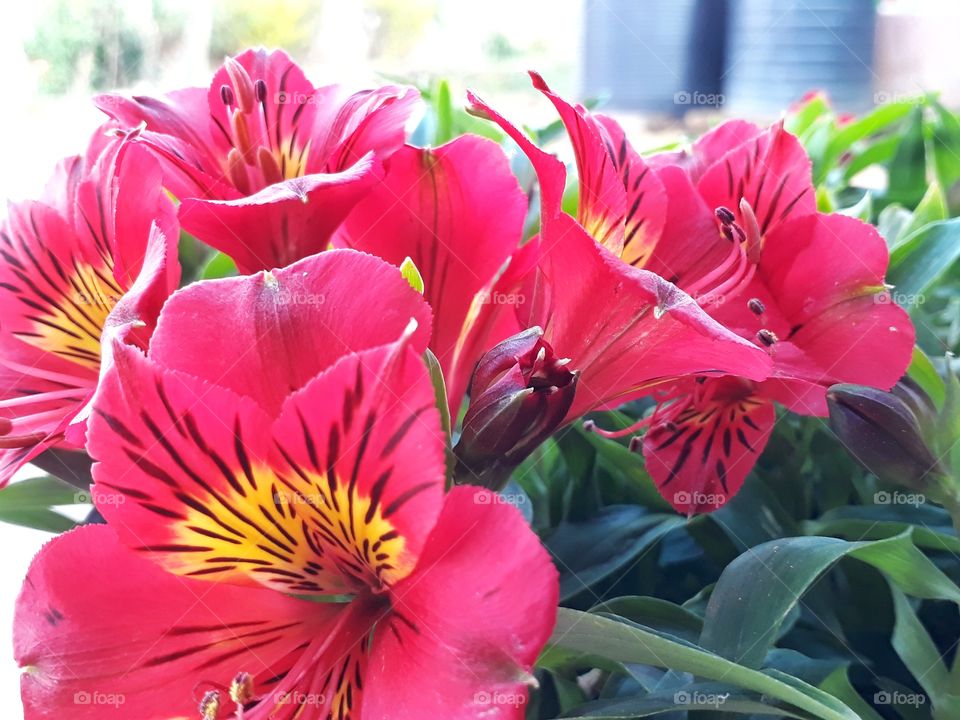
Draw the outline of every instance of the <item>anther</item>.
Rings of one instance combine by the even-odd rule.
[[[240,672],[234,679],[231,684],[230,691],[230,696],[234,703],[242,706],[247,704],[254,700],[254,680],[252,675],[246,672]]]
[[[732,224],[735,220],[735,215],[731,210],[723,206],[718,206],[715,211],[715,215],[722,224],[727,225]]]
[[[264,80],[258,79],[254,85],[255,90],[255,94],[257,101],[261,104],[265,102],[267,93],[267,88]]]
[[[220,695],[218,690],[210,690],[205,693],[199,705],[199,709],[202,720],[217,720],[220,708]]]
[[[225,106],[232,106],[235,100],[233,92],[229,85],[223,84],[220,88],[220,97]]]
[[[757,298],[751,298],[747,303],[747,308],[753,313],[757,315],[762,315],[765,311],[765,306],[761,300]]]
[[[636,453],[642,449],[643,438],[640,436],[633,436],[629,442],[629,452]]]
[[[9,434],[13,428],[13,424],[9,419],[0,417],[0,436]]]
[[[757,332],[757,337],[760,342],[767,347],[773,346],[778,340],[777,336],[771,331],[767,329],[762,329]]]

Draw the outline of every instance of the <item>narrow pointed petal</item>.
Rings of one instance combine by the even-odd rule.
[[[543,151],[534,144],[526,134],[472,92],[468,92],[469,108],[471,113],[494,122],[514,141],[528,158],[533,166],[538,179],[541,197],[541,225],[545,227],[562,213],[563,196],[566,179],[566,169],[563,163],[556,157]]]
[[[160,97],[107,94],[95,97],[94,102],[100,110],[116,121],[118,126],[127,131],[134,130],[138,140],[148,146],[163,165],[165,184],[176,197],[217,197],[230,190],[218,156],[227,152],[229,142],[220,128],[211,123],[206,88],[185,88]],[[137,130],[144,123],[145,129]]]
[[[736,379],[708,379],[695,390],[700,393],[710,392],[711,398],[696,403],[691,395],[679,397],[667,413],[658,408],[653,423],[643,439],[643,451],[647,469],[664,498],[679,512],[689,515],[716,510],[733,498],[754,466],[768,440],[776,419],[773,403],[751,392],[750,384]]]
[[[276,414],[287,396],[346,354],[396,341],[414,318],[417,324],[411,343],[421,353],[426,347],[431,329],[431,312],[422,296],[412,289],[397,269],[377,258],[350,250],[331,250],[270,273],[198,283],[177,292],[167,302],[151,342],[150,357],[169,369],[178,369],[251,397],[271,414]]]
[[[304,602],[270,590],[207,583],[175,577],[122,545],[111,528],[102,525],[81,527],[48,543],[33,562],[16,606],[14,649],[16,660],[24,669],[21,685],[26,720],[128,718],[152,720],[197,716],[197,706],[207,691],[221,689],[223,718],[234,709],[227,690],[240,672],[252,675],[258,692],[269,693],[292,669],[311,640],[330,631],[341,612],[335,606]]]
[[[371,652],[362,716],[396,720],[510,718],[524,718],[533,664],[554,627],[558,597],[558,575],[543,547],[515,509],[500,502],[490,491],[465,486],[452,489],[415,573],[391,591],[392,614],[378,629]]]
[[[307,175],[272,184],[254,194],[227,200],[209,200],[185,197],[180,205],[179,218],[184,229],[234,259],[240,271],[246,273],[286,266],[295,261],[320,252],[328,247],[333,232],[358,202],[381,177],[380,165],[368,154],[351,167],[339,173]]]
[[[736,374],[762,380],[769,374],[770,358],[759,348],[731,333],[701,310],[692,298],[664,279],[649,272],[630,267],[595,243],[572,218],[559,218],[556,237],[544,237],[539,273],[547,280],[541,281],[531,303],[531,324],[540,325],[558,357],[571,358],[569,369],[580,372],[577,394],[567,419],[573,419],[596,407],[621,402],[632,395],[682,375],[708,372]]]
[[[490,296],[478,298],[496,314],[512,314],[518,301],[523,300],[516,293],[488,291],[506,262],[518,250],[527,202],[500,147],[491,141],[475,136],[465,136],[436,149],[403,148],[393,156],[385,179],[357,206],[338,233],[338,244],[372,253],[398,266],[409,256],[424,279],[424,295],[435,313],[431,346],[444,371],[452,411],[458,409],[479,354],[462,354],[462,348],[489,347],[503,337],[488,338],[486,329],[471,312],[478,295],[487,290]]]
[[[620,257],[626,262],[637,267],[645,267],[660,239],[667,224],[667,217],[664,211],[668,201],[665,186],[656,173],[630,144],[622,128],[611,118],[601,115],[596,115],[597,122],[602,126],[608,136],[610,153],[618,170],[619,177],[626,191],[623,249]]]
[[[531,77],[535,88],[541,91],[555,106],[566,129],[574,149],[577,167],[579,186],[578,220],[588,233],[614,254],[619,256],[623,250],[625,238],[624,225],[628,209],[626,189],[616,161],[618,149],[612,147],[611,140],[595,117],[581,106],[574,106],[551,91],[541,76],[531,72]]]

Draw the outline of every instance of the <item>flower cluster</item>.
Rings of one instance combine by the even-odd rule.
[[[282,51],[252,50],[226,60],[207,87],[154,96],[97,98],[108,119],[83,155],[63,162],[41,198],[12,207],[0,234],[0,480],[53,451],[85,452],[94,460],[92,496],[107,524],[83,526],[50,542],[34,561],[18,602],[15,645],[27,718],[169,718],[522,718],[535,662],[555,623],[559,583],[550,557],[518,511],[490,494],[549,435],[591,413],[648,397],[653,409],[635,425],[618,431],[590,426],[607,437],[633,436],[661,493],[684,514],[713,510],[735,495],[770,437],[777,402],[796,413],[826,416],[826,388],[842,381],[890,389],[909,363],[914,333],[906,313],[885,299],[886,246],[870,225],[817,211],[807,155],[780,124],[766,130],[738,121],[723,124],[685,151],[642,157],[613,120],[562,100],[535,74],[533,85],[553,102],[575,148],[580,203],[574,218],[561,207],[567,168],[473,94],[470,109],[500,126],[531,160],[539,180],[540,233],[524,242],[528,201],[500,144],[468,134],[435,149],[406,145],[405,125],[420,101],[415,89],[393,86],[352,93],[337,85],[315,87]],[[180,286],[177,246],[182,231],[233,259],[239,275]]]

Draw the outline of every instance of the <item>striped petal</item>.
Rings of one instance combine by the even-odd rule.
[[[787,220],[816,212],[816,203],[811,175],[811,161],[797,138],[784,130],[782,122],[766,131],[730,150],[707,169],[696,184],[709,209],[724,206],[739,216],[741,200],[745,200],[752,208],[762,237]]]
[[[657,408],[650,428],[642,440],[647,469],[661,493],[677,511],[688,515],[715,510],[728,502],[735,495],[754,466],[769,438],[775,419],[773,402],[754,392],[753,384],[733,377],[686,382],[688,392]]]
[[[106,364],[101,345],[105,332],[145,345],[163,302],[180,278],[175,252],[178,233],[171,204],[162,191],[158,164],[143,150],[120,138],[106,139],[101,132],[94,136],[86,159],[76,158],[61,165],[44,196],[48,204],[32,201],[12,206],[9,217],[0,233],[0,375],[0,417],[12,424],[0,423],[0,482],[5,482],[18,467],[51,444],[82,444],[83,406],[95,388],[98,376]]]
[[[124,546],[108,526],[81,527],[48,543],[32,563],[16,606],[14,656],[24,670],[21,686],[25,720],[131,718],[158,720],[198,717],[197,707],[207,693],[215,694],[221,706],[217,718],[232,716],[231,685],[247,674],[258,698],[286,685],[315,638],[326,635],[336,628],[343,613],[339,607],[294,599],[267,589],[242,588],[175,577]]]
[[[185,576],[240,584],[259,583],[292,594],[347,594],[394,582],[410,572],[441,503],[444,474],[443,442],[432,387],[425,368],[407,341],[344,358],[291,397],[271,430],[269,417],[249,399],[185,374],[164,369],[132,348],[118,348],[115,369],[104,381],[90,428],[89,451],[96,460],[94,496],[102,513],[128,543],[149,554],[170,571]]]

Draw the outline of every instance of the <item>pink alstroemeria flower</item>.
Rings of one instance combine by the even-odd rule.
[[[143,149],[122,138],[104,136],[105,127],[96,133],[85,156],[72,157],[62,162],[41,199],[12,204],[0,231],[0,484],[5,484],[16,470],[49,447],[78,448],[83,447],[86,415],[84,409],[96,389],[99,377],[110,361],[109,349],[114,338],[145,347],[163,302],[178,285],[180,269],[175,255],[179,232],[173,207],[163,192],[159,164]]]
[[[537,266],[524,281],[525,303],[518,307],[521,327],[542,327],[544,341],[569,370],[578,374],[578,387],[566,419],[568,423],[592,410],[613,407],[689,374],[736,374],[762,381],[769,374],[770,360],[766,352],[728,330],[706,313],[692,297],[658,274],[635,267],[617,252],[626,245],[623,227],[602,231],[620,239],[601,244],[589,235],[584,226],[560,211],[566,172],[562,162],[536,147],[523,133],[476,96],[470,95],[473,112],[497,122],[520,146],[532,162],[539,178],[541,195],[541,231],[537,243]],[[655,214],[667,212],[662,195],[659,200],[650,200]]]
[[[630,266],[650,270],[675,283],[724,326],[771,355],[772,377],[687,378],[655,390],[659,404],[652,417],[627,430],[605,435],[618,436],[649,426],[642,443],[648,469],[664,496],[680,511],[689,513],[714,510],[736,494],[769,438],[775,419],[774,400],[799,413],[826,417],[825,389],[838,382],[853,382],[888,389],[903,375],[911,356],[915,332],[907,314],[892,302],[884,281],[888,260],[887,246],[873,227],[849,217],[817,213],[808,157],[799,142],[778,124],[766,130],[742,121],[729,121],[699,139],[689,152],[667,153],[644,159],[632,148],[617,122],[561,99],[534,73],[534,85],[554,103],[568,131],[576,154],[580,185],[579,225]]]
[[[109,525],[81,527],[51,542],[34,562],[17,605],[15,652],[25,671],[22,688],[27,720],[129,718],[152,720],[199,716],[207,720],[380,720],[523,718],[533,664],[554,626],[559,578],[546,551],[515,509],[497,502],[486,489],[459,487],[445,495],[445,443],[432,383],[421,357],[430,335],[430,309],[394,266],[354,250],[331,250],[274,272],[192,285],[169,298],[147,353],[119,345],[89,425],[97,504]]]
[[[284,52],[256,49],[228,59],[215,74],[209,88],[185,88],[160,97],[106,95],[96,98],[99,107],[126,127],[145,126],[139,137],[164,160],[167,186],[181,202],[179,214],[183,229],[233,258],[242,273],[283,266],[327,248],[331,235],[356,203],[382,176],[382,162],[404,144],[405,122],[420,97],[415,89],[391,86],[351,93],[339,85],[313,87],[302,71]]]

